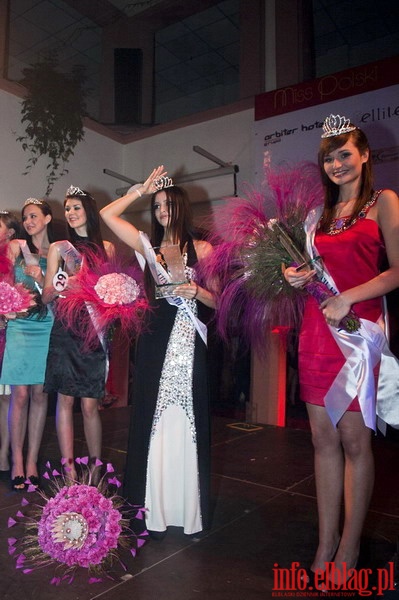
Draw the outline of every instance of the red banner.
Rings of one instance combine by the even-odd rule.
[[[255,97],[255,121],[301,109],[375,90],[399,83],[399,57],[391,58],[352,68],[313,80],[261,94]]]

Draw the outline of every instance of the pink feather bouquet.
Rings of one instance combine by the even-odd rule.
[[[143,288],[140,282],[142,272],[136,267],[123,264],[116,258],[104,262],[95,254],[86,249],[80,269],[77,274],[69,278],[68,285],[55,304],[55,311],[58,318],[71,330],[84,341],[84,347],[88,350],[98,343],[98,335],[107,336],[115,324],[119,323],[123,334],[129,338],[138,334],[142,330],[144,316],[149,306],[143,292]]]

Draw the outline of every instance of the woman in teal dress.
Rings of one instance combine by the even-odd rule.
[[[37,460],[47,413],[47,395],[43,391],[43,387],[50,332],[54,320],[50,310],[46,309],[27,316],[20,316],[8,322],[4,355],[0,383],[11,385],[11,400],[9,414],[9,424],[12,460],[11,478],[13,490],[24,490],[27,477],[33,485],[38,486]],[[39,303],[46,269],[48,246],[53,241],[51,229],[52,214],[50,206],[43,200],[30,198],[25,202],[22,212],[23,227],[26,233],[26,240],[13,240],[10,244],[11,255],[14,263],[15,281],[22,283],[36,293]],[[28,450],[24,469],[23,452],[25,436],[28,430]]]

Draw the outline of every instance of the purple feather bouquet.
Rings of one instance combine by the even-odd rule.
[[[323,267],[320,255],[311,260],[305,250],[299,250],[294,241],[279,222],[275,219],[270,219],[268,226],[272,233],[271,235],[275,238],[276,247],[279,246],[285,250],[291,258],[291,265],[301,268],[309,269],[314,269],[317,275],[310,281],[304,285],[303,289],[314,297],[316,301],[320,304],[329,298],[334,296],[334,292],[329,289],[325,283],[317,278],[322,276],[323,272]],[[360,328],[361,324],[359,319],[352,309],[340,322],[339,328],[344,329],[348,332],[355,332]]]
[[[318,168],[314,163],[301,163],[294,166],[266,172],[267,186],[261,191],[250,190],[246,198],[232,198],[214,214],[218,230],[222,231],[222,238],[214,241],[214,251],[202,267],[202,276],[209,281],[217,281],[219,290],[216,314],[218,332],[226,341],[238,333],[245,343],[262,351],[265,347],[265,339],[267,332],[274,328],[295,328],[299,326],[308,291],[320,302],[333,293],[316,277],[304,290],[295,289],[287,283],[283,275],[284,266],[293,265],[312,264],[305,250],[306,238],[304,223],[309,212],[320,204],[323,193]],[[316,260],[312,263],[320,270],[320,266]]]

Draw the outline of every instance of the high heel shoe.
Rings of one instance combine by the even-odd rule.
[[[301,575],[300,578],[301,582],[306,584],[307,589],[315,589],[315,572],[313,571],[309,568],[305,568],[306,573],[305,575]]]
[[[335,591],[338,595],[340,591],[347,591],[346,583],[350,580],[352,572],[358,568],[358,558],[354,561],[353,566],[348,566],[347,563],[341,563],[341,568],[335,567],[335,572],[331,572],[331,566],[326,573],[326,577],[324,589],[320,590],[322,594],[327,594],[332,598]],[[329,578],[333,574],[333,579]]]
[[[25,488],[25,477],[23,476],[17,476],[13,478],[11,482],[11,486],[12,490],[17,491],[23,491]]]
[[[29,485],[29,484],[37,489],[39,486],[39,477],[37,476],[31,475],[33,476],[29,476],[25,482],[25,483]]]

